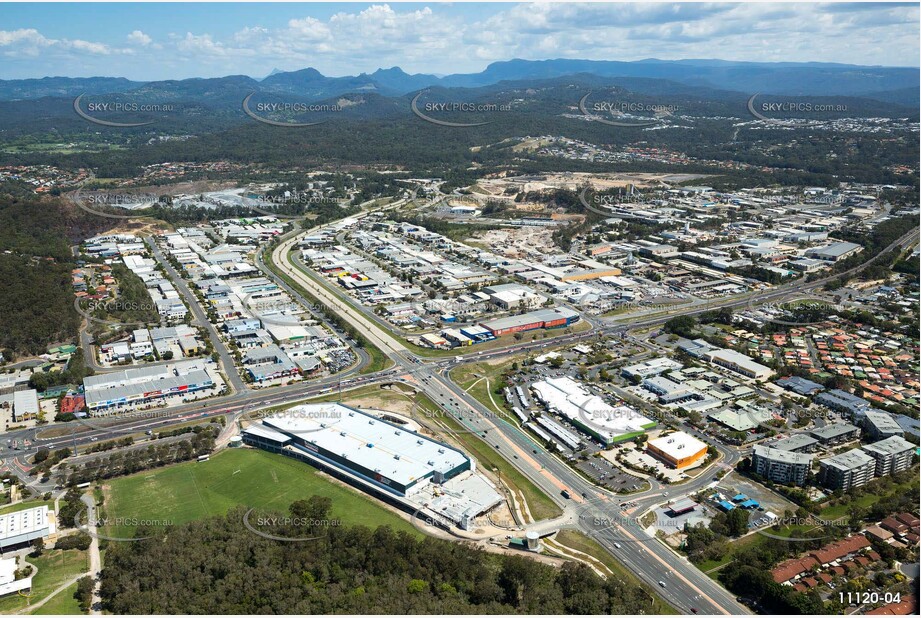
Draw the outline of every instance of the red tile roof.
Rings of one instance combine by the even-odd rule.
[[[917,597],[910,595],[903,599],[898,603],[889,604],[866,612],[866,615],[908,615],[917,613]]]
[[[771,572],[772,577],[776,583],[782,583],[788,581],[794,577],[808,571],[813,567],[818,565],[815,559],[810,556],[799,559],[794,559],[788,560],[776,566]]]
[[[863,535],[856,535],[849,538],[838,541],[827,545],[820,549],[810,553],[811,556],[821,564],[827,564],[841,558],[871,546],[869,542]]]

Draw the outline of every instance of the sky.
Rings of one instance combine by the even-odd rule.
[[[646,59],[714,59],[771,62],[834,62],[850,64],[917,67],[919,63],[919,5],[915,3],[540,3],[436,3],[187,3],[86,3],[82,4],[10,3],[0,5],[0,80],[56,76],[117,76],[142,81],[245,74],[260,79],[275,69],[287,71],[311,67],[331,76],[352,75],[397,66],[409,73],[470,73],[480,71],[492,62],[519,58],[533,60],[563,58],[628,61]]]

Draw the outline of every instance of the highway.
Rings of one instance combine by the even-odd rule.
[[[288,276],[321,301],[327,304],[378,347],[410,376],[409,382],[460,420],[472,432],[497,451],[510,463],[560,505],[572,511],[570,503],[560,495],[564,489],[592,515],[614,518],[618,499],[590,483],[566,464],[548,452],[517,427],[499,418],[433,367],[422,362],[407,350],[404,344],[378,328],[359,311],[289,263],[286,257],[297,241],[296,235],[283,240],[272,252],[272,261]],[[704,614],[735,614],[750,613],[745,607],[737,603],[732,595],[688,562],[654,539],[647,537],[637,524],[627,521],[615,522],[608,529],[597,530],[574,514],[573,525],[590,535],[674,606],[688,613],[694,608]],[[623,549],[616,549],[615,543],[621,544]]]
[[[593,537],[624,565],[651,586],[668,602],[687,614],[692,608],[703,614],[743,614],[752,612],[736,602],[734,596],[656,539],[647,536],[641,527],[620,511],[619,502],[625,499],[598,488],[536,443],[529,435],[489,410],[451,381],[449,370],[459,362],[455,359],[424,359],[409,351],[404,343],[387,332],[376,321],[287,261],[287,256],[305,230],[286,235],[272,251],[272,262],[285,274],[333,310],[394,362],[395,368],[362,375],[358,372],[369,363],[368,354],[358,349],[360,363],[345,372],[315,380],[260,391],[248,389],[216,331],[185,282],[162,255],[151,239],[146,239],[151,250],[190,305],[196,319],[208,330],[234,392],[219,398],[158,410],[148,417],[117,417],[65,424],[79,430],[71,436],[37,441],[38,429],[19,430],[7,433],[7,439],[33,442],[27,449],[17,450],[0,443],[0,453],[9,468],[26,479],[24,459],[41,447],[81,447],[98,441],[144,431],[183,420],[227,415],[234,420],[248,410],[288,403],[327,392],[341,383],[343,389],[396,380],[409,384],[439,404],[534,483],[571,516],[572,525]],[[600,327],[547,340],[518,343],[504,348],[462,355],[462,362],[485,360],[603,336],[616,336],[630,330],[660,325],[677,314],[692,314],[724,307],[739,307],[770,302],[796,292],[812,290],[839,276],[852,274],[874,262],[878,256],[852,271],[807,283],[795,283],[775,288],[755,297],[736,298],[689,310],[685,308],[643,319],[603,319]],[[634,513],[641,513],[663,500],[655,487],[627,499],[639,503]],[[256,261],[260,269],[307,307],[312,304],[269,270],[259,254]],[[712,481],[709,474],[682,485],[682,493],[699,489]],[[918,241],[918,228],[914,228],[889,247],[906,246]],[[738,451],[718,446],[726,466],[738,461]],[[599,527],[591,522],[596,518],[614,520],[610,526]],[[32,480],[33,488],[51,489]],[[567,490],[573,499],[565,500],[560,493]]]

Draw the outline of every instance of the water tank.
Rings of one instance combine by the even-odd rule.
[[[531,531],[526,532],[526,546],[529,551],[538,551],[540,543],[540,538],[537,532]]]

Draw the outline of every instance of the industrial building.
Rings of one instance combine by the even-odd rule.
[[[851,450],[819,461],[820,466],[819,479],[822,485],[830,489],[844,491],[864,485],[874,477],[876,463],[875,459],[860,449]]]
[[[664,357],[659,357],[644,362],[624,367],[621,372],[624,377],[635,379],[645,379],[669,371],[681,369],[683,366],[680,362]]]
[[[796,376],[789,376],[776,381],[776,384],[787,390],[791,391],[799,395],[806,396],[811,396],[824,390],[824,386],[815,382]]]
[[[519,315],[500,318],[480,323],[480,325],[488,330],[496,337],[510,333],[526,331],[542,328],[561,328],[576,323],[580,318],[579,313],[566,307],[558,307],[550,309],[540,309]]]
[[[910,468],[914,458],[915,446],[900,436],[892,436],[883,440],[862,447],[863,451],[876,460],[875,473],[876,477],[896,474]]]
[[[84,389],[86,406],[91,411],[98,412],[125,405],[131,405],[198,391],[214,387],[214,382],[205,368],[207,364],[205,360],[188,360],[164,365],[136,368],[88,377],[84,379]]]
[[[53,513],[50,513],[47,504],[0,515],[0,552],[4,552],[11,548],[23,545],[37,539],[44,538],[56,533],[56,524]]]
[[[699,398],[699,393],[694,389],[689,386],[675,382],[664,376],[656,375],[644,379],[641,384],[645,389],[657,395],[660,403],[667,404],[679,402]]]
[[[689,467],[702,460],[707,454],[708,447],[706,443],[686,433],[680,431],[647,441],[647,452],[672,467],[678,469]]]
[[[812,258],[827,261],[836,262],[855,254],[863,250],[862,246],[855,243],[841,241],[830,244],[826,246],[808,250],[805,254],[807,258]]]
[[[0,395],[0,429],[8,429],[14,424],[36,419],[40,411],[40,407],[37,390],[33,389],[26,389]]]
[[[775,446],[755,445],[752,454],[752,468],[755,473],[765,478],[778,483],[803,486],[811,469],[812,455],[782,449]]]
[[[11,558],[0,559],[0,596],[3,596],[31,588],[33,575],[29,575],[20,579],[16,579],[17,571],[17,559],[13,557]]]
[[[498,306],[506,310],[523,309],[532,309],[540,306],[545,300],[542,296],[536,293],[530,288],[524,285],[511,283],[513,284],[504,284],[486,287],[482,291],[486,294],[488,294],[491,301]]]
[[[474,474],[476,463],[459,450],[398,425],[337,402],[301,405],[265,418],[243,430],[243,441],[247,444],[305,461],[409,512],[429,507],[438,515],[466,527],[474,517],[492,508],[502,501],[502,496],[483,478]]]
[[[866,411],[860,422],[867,436],[873,440],[879,440],[895,436],[904,437],[904,431],[891,414],[881,411],[871,409]]]
[[[703,356],[706,360],[752,379],[759,380],[767,379],[774,373],[772,369],[756,362],[744,354],[728,349],[717,349],[704,353]]]
[[[656,423],[627,406],[612,407],[600,397],[592,394],[579,382],[569,377],[547,378],[548,379],[534,383],[532,387],[538,399],[549,411],[565,418],[580,429],[606,445],[631,439],[643,434],[646,430],[655,427]]]
[[[439,482],[472,468],[473,462],[459,450],[355,409],[335,403],[303,405],[263,419],[259,434],[244,433],[244,440],[253,435],[277,447],[278,451],[292,449],[340,467],[394,493],[405,495],[417,489],[420,483]]]
[[[709,418],[721,424],[734,431],[741,432],[749,431],[754,429],[773,418],[772,412],[756,407],[739,410],[724,409],[708,414]]]

